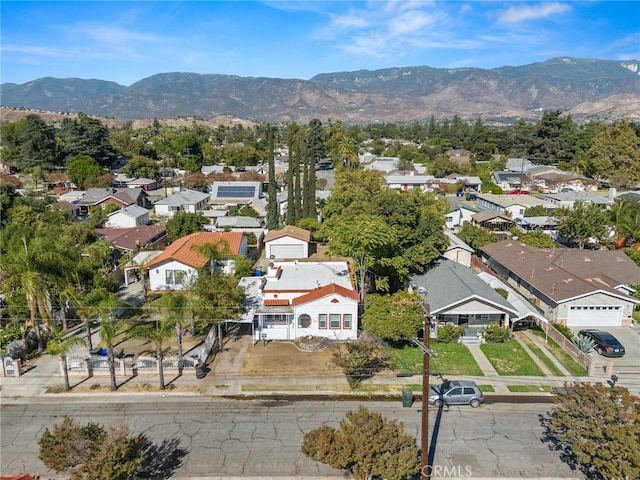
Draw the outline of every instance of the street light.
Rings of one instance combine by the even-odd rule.
[[[423,365],[422,408],[421,448],[421,462],[420,479],[429,480],[431,472],[431,465],[429,465],[428,419],[429,401],[429,361],[431,356],[435,356],[435,353],[429,348],[430,330],[430,308],[428,303],[423,302],[424,316],[424,325],[423,329],[424,333],[424,343],[417,338],[412,339],[413,343],[420,347],[423,352]]]

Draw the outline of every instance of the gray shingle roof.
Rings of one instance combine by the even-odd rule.
[[[469,268],[445,258],[440,258],[430,264],[426,272],[421,275],[415,275],[411,277],[411,283],[426,290],[426,300],[429,304],[431,313],[436,314],[448,310],[457,305],[473,300],[477,300],[516,315],[517,311],[508,301],[482,280]]]

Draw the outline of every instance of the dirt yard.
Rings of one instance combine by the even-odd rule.
[[[291,342],[278,342],[268,342],[264,346],[262,342],[248,348],[245,355],[241,373],[248,376],[270,376],[324,374],[342,374],[341,370],[332,363],[332,350],[328,348],[310,352],[301,350]]]

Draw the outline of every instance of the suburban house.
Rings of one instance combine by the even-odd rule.
[[[370,155],[366,154],[360,157],[361,162],[363,170],[374,170],[386,174],[396,171],[400,160],[398,157],[377,157]]]
[[[562,192],[563,190],[584,191],[596,191],[599,185],[598,181],[573,172],[568,172],[550,167],[543,171],[530,171],[529,175],[531,179],[531,183],[536,186],[539,190],[553,193]]]
[[[596,205],[604,209],[605,209],[614,203],[613,198],[607,196],[599,195],[589,192],[579,191],[566,191],[568,192],[550,193],[543,195],[544,200],[554,204],[555,208],[564,208],[573,209],[576,202],[581,202],[587,205]]]
[[[292,340],[306,336],[323,337],[334,340],[352,340],[357,338],[359,295],[355,288],[348,262],[295,262],[271,262],[263,276],[243,278],[240,284],[246,288],[249,301],[244,321],[251,322],[254,341],[265,340]]]
[[[134,204],[135,205],[129,205],[109,214],[105,223],[105,228],[124,228],[133,227],[141,225],[147,225],[149,222],[149,210],[146,209]]]
[[[416,189],[426,191],[428,183],[436,179],[433,175],[416,175],[412,172],[409,174],[403,174],[396,172],[384,176],[386,188],[399,189],[405,191]]]
[[[556,230],[558,226],[558,220],[551,216],[532,216],[530,217],[523,217],[517,221],[517,226],[526,231],[540,230],[548,232],[554,240],[557,236]]]
[[[515,220],[523,217],[526,209],[536,206],[542,206],[548,211],[554,209],[555,205],[549,201],[543,200],[533,196],[524,194],[512,195],[500,195],[488,194],[478,194],[476,197],[476,204],[478,209],[482,211],[492,211],[506,215]]]
[[[311,241],[311,232],[292,225],[288,225],[282,228],[271,230],[267,233],[264,239],[265,253],[265,257],[271,259],[300,259],[309,257],[309,244]]]
[[[158,225],[138,225],[138,226],[126,228],[102,228],[96,229],[96,233],[104,240],[111,242],[116,248],[122,252],[136,251],[142,249],[153,249],[165,247],[169,243],[166,235],[166,231],[165,227]]]
[[[470,268],[471,266],[471,260],[474,250],[453,233],[445,229],[444,233],[449,239],[449,245],[441,256]]]
[[[510,230],[516,223],[512,218],[504,214],[492,211],[482,211],[472,215],[471,219],[471,223],[475,226],[481,227],[495,233],[506,232]]]
[[[121,208],[126,206],[135,204],[141,207],[146,207],[148,203],[146,192],[140,188],[116,188],[111,187],[107,188],[91,188],[85,191],[83,196],[76,203],[80,210],[80,214],[84,216],[88,215],[90,206],[100,206],[104,209],[109,204],[113,204]]]
[[[142,178],[138,178],[130,180],[125,184],[129,188],[141,188],[146,191],[156,190],[161,187],[158,182],[154,179]]]
[[[210,267],[210,259],[198,251],[197,247],[206,244],[216,244],[220,246],[220,251],[223,255],[223,260],[213,267],[227,274],[232,274],[235,270],[235,261],[233,257],[240,255],[246,255],[248,251],[246,236],[241,232],[197,232],[181,238],[171,244],[161,253],[152,259],[144,266],[148,271],[150,287],[151,291],[181,290],[187,288],[197,277],[199,269]]]
[[[518,316],[518,311],[500,294],[477,276],[470,268],[448,259],[441,257],[427,266],[427,270],[422,275],[413,275],[410,280],[409,291],[419,293],[429,306],[430,314],[438,324],[451,324],[468,329],[468,333],[486,326],[490,324],[509,325],[510,319]]]
[[[166,198],[156,201],[154,208],[155,214],[159,216],[172,217],[177,213],[196,213],[206,208],[208,204],[209,194],[192,190],[187,189],[175,192]]]
[[[215,181],[209,186],[210,196],[210,203],[213,205],[224,205],[230,207],[235,207],[239,208],[250,203],[253,199],[259,199],[263,197],[262,190],[262,183],[258,181]]]
[[[640,302],[629,295],[634,291],[630,284],[640,283],[640,268],[622,251],[595,251],[579,249],[541,249],[525,245],[513,240],[505,240],[481,248],[483,261],[507,283],[532,302],[548,320],[572,327],[606,327],[631,325],[634,306]]]

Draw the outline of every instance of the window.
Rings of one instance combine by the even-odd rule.
[[[343,317],[343,328],[346,329],[351,329],[351,314],[344,314]]]
[[[459,387],[453,389],[447,394],[450,396],[461,395],[463,390]]]
[[[464,394],[467,395],[473,395],[475,394],[475,390],[473,388],[469,387],[465,387],[464,390]]]
[[[311,325],[311,319],[310,315],[306,314],[303,314],[298,317],[298,326],[301,328],[309,328]]]
[[[185,275],[185,271],[181,270],[165,270],[165,280],[167,285],[182,285]]]
[[[324,329],[328,328],[327,327],[327,315],[325,314],[319,314],[319,328]]]
[[[330,314],[330,328],[333,329],[339,329],[341,325],[341,315],[339,314]]]

